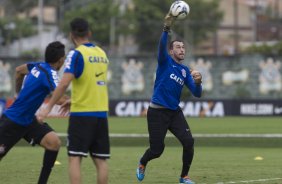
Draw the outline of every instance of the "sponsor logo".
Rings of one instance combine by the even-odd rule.
[[[172,73],[171,75],[170,73],[170,78],[174,80],[181,85],[184,85],[184,80],[179,77],[176,75]]]
[[[105,64],[109,63],[108,59],[104,57],[96,56],[90,56],[89,58],[89,62],[92,63],[105,63]]]
[[[240,109],[240,113],[243,115],[273,115],[274,109],[274,108],[273,104],[261,103],[263,104],[248,103],[250,104],[241,104]]]
[[[58,86],[59,82],[59,79],[57,71],[53,70],[51,70],[52,76],[53,79],[56,86]]]
[[[220,101],[216,102],[210,101],[203,101],[199,102],[180,102],[179,106],[181,107],[185,116],[198,117],[221,117],[225,116],[224,104]]]
[[[66,69],[70,69],[71,67],[71,65],[72,57],[75,52],[74,50],[73,50],[69,52],[65,60],[65,67]]]
[[[103,74],[105,73],[103,72],[99,72],[101,73],[96,73],[95,76],[98,77]]]
[[[181,71],[182,73],[182,75],[185,79],[186,77],[186,73],[185,69],[182,69]]]
[[[97,85],[105,85],[106,84],[105,81],[97,81]]]
[[[185,116],[200,117],[198,116],[207,117],[221,117],[225,116],[224,106],[223,102],[220,101],[216,102],[204,101],[200,101],[202,102],[181,102],[179,105],[182,109]],[[121,101],[116,104],[115,109],[114,115],[121,116],[140,116],[145,115],[149,105],[149,101]]]
[[[116,105],[115,110],[115,114],[118,116],[138,116],[145,115],[147,110],[149,106],[149,102],[145,101],[132,101],[124,102],[126,101],[121,101]]]
[[[275,107],[274,109],[274,113],[277,114],[282,114],[282,107]]]
[[[32,145],[34,145],[34,139],[32,138],[29,144]]]
[[[40,76],[40,71],[37,70],[35,66],[31,71],[31,73],[34,77],[38,78],[39,74]]]

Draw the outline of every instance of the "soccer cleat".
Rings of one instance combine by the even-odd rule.
[[[139,181],[142,181],[144,179],[145,173],[145,166],[140,163],[139,163],[138,167],[136,171],[136,176]]]
[[[187,176],[183,177],[182,176],[179,180],[179,184],[196,184]]]

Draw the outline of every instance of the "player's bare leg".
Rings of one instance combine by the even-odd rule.
[[[61,145],[61,142],[57,134],[56,133],[52,131],[53,132],[50,132],[43,137],[40,143],[41,146],[48,150],[58,151]]]
[[[81,162],[82,158],[78,156],[69,156],[69,174],[70,184],[81,184]]]
[[[93,160],[95,164],[97,171],[97,184],[108,184],[108,167],[107,160],[105,159],[93,158]]]

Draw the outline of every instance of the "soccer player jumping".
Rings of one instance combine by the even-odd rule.
[[[148,110],[147,115],[147,122],[148,126],[150,147],[145,152],[139,162],[136,175],[138,180],[143,181],[145,174],[145,168],[150,160],[160,157],[164,150],[164,141],[167,131],[168,130],[175,135],[177,139],[181,142],[183,148],[182,165],[182,169],[179,180],[179,183],[184,184],[193,184],[188,174],[193,159],[194,151],[194,140],[191,131],[179,106],[181,93],[184,85],[186,85],[192,94],[196,97],[201,97],[202,89],[201,83],[202,81],[202,75],[197,71],[190,72],[190,69],[182,63],[185,56],[185,47],[183,41],[175,40],[169,43],[169,53],[167,50],[168,33],[173,22],[174,18],[169,14],[165,17],[163,32],[159,43],[158,60],[158,66],[156,72],[156,78],[154,86],[154,90]]]

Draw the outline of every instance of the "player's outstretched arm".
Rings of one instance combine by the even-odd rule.
[[[52,96],[47,105],[45,109],[41,110],[38,115],[37,118],[39,122],[43,122],[44,120],[50,112],[55,104],[57,103],[64,94],[70,83],[73,80],[74,76],[73,74],[69,73],[64,73],[64,74],[59,84],[56,88],[52,95]]]
[[[171,28],[171,26],[172,26],[175,19],[175,17],[171,15],[171,12],[170,12],[165,16],[164,21],[164,26],[163,30],[167,32],[169,32]]]
[[[170,28],[175,18],[169,13],[165,16],[164,22],[164,26],[162,36],[161,35],[158,51],[158,60],[159,64],[166,61],[168,56],[169,56],[167,50],[168,33],[170,30]]]
[[[67,99],[69,100],[65,100],[64,103],[60,104],[61,105],[59,111],[60,114],[63,115],[67,115],[69,113],[71,104],[71,99]]]
[[[63,95],[56,103],[56,105],[61,105],[65,103],[66,101],[70,100],[70,97],[67,95]],[[51,96],[52,98],[52,95]]]

